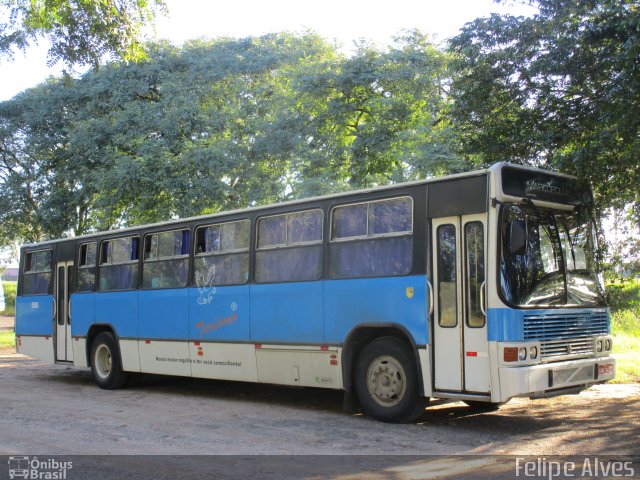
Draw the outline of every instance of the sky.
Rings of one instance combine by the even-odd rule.
[[[432,36],[436,42],[443,42],[455,35],[464,24],[477,18],[495,13],[507,13],[515,15],[532,15],[536,9],[524,4],[524,0],[506,0],[499,4],[489,0],[398,0],[382,2],[378,0],[324,0],[312,2],[301,0],[237,0],[233,1],[207,0],[165,0],[169,12],[156,20],[155,29],[147,29],[147,38],[167,39],[178,45],[187,40],[202,37],[214,38],[221,36],[240,37],[255,36],[278,31],[301,32],[312,30],[330,41],[336,41],[347,54],[352,50],[354,41],[365,39],[383,47],[392,43],[392,38],[403,30],[416,28]],[[39,45],[28,49],[26,53],[18,52],[12,61],[0,60],[0,101],[9,99],[24,90],[42,82],[51,75],[56,76],[61,75],[63,64],[47,68],[46,61],[47,42],[41,41]]]

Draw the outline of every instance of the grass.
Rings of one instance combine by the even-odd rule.
[[[616,379],[612,383],[640,383],[640,280],[634,280],[619,284],[610,284],[607,289],[611,308],[611,332],[614,338],[614,353],[617,363]]]
[[[15,347],[15,341],[14,332],[12,331],[0,331],[0,347]]]
[[[17,282],[6,282],[6,281],[2,283],[4,293],[5,307],[5,311],[0,311],[0,315],[11,316],[15,316],[15,306],[16,288]]]

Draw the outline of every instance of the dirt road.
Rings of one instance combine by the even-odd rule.
[[[482,454],[555,455],[559,454],[596,455],[640,455],[640,385],[603,385],[577,395],[538,400],[515,399],[492,414],[475,414],[461,403],[432,402],[417,423],[409,425],[392,425],[377,422],[362,416],[342,414],[342,394],[333,391],[154,376],[145,377],[129,388],[117,391],[103,391],[95,386],[88,371],[44,364],[5,349],[0,351],[0,455],[22,455],[30,453],[62,454],[160,454],[198,455],[207,454],[249,455],[257,454],[312,455],[467,455]]]

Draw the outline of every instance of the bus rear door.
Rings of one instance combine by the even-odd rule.
[[[73,347],[71,334],[70,297],[70,290],[73,268],[73,262],[70,261],[66,262],[58,262],[56,268],[55,300],[56,316],[56,327],[55,331],[56,335],[56,361],[73,361]]]

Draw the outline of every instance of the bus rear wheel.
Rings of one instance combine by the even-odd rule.
[[[93,377],[100,388],[110,390],[122,388],[126,383],[128,378],[128,374],[122,370],[122,366],[120,357],[115,338],[110,332],[102,332],[97,335],[92,344],[91,353],[91,369]]]
[[[365,413],[374,418],[381,421],[399,423],[407,423],[416,419],[424,410],[426,403],[425,399],[420,396],[418,374],[415,360],[404,342],[394,337],[381,337],[367,344],[361,352],[356,363],[355,376],[355,388],[358,399]]]

